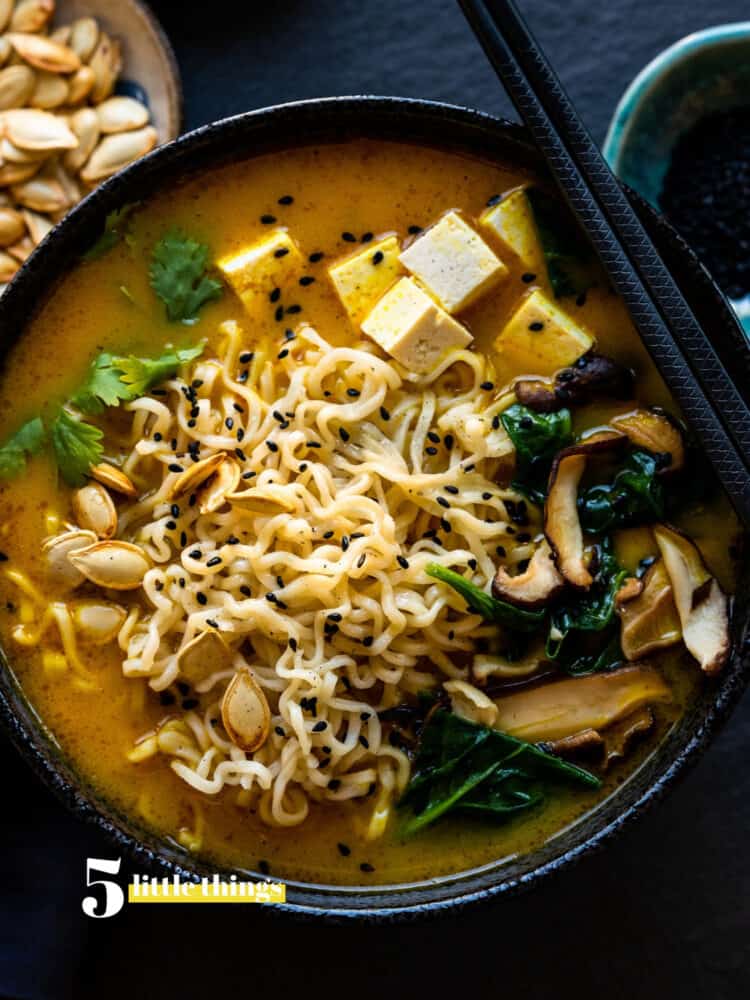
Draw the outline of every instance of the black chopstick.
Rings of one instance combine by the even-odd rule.
[[[600,258],[614,287],[623,299],[642,338],[704,448],[720,480],[742,519],[750,524],[750,411],[631,207],[625,195],[575,111],[557,77],[520,16],[512,0],[458,0],[463,11],[545,159],[553,177]]]

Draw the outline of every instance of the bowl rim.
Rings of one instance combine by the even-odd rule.
[[[618,175],[622,165],[623,151],[627,143],[632,124],[655,89],[674,68],[686,62],[697,53],[708,48],[750,40],[750,20],[723,24],[692,32],[682,37],[660,52],[641,69],[624,91],[617,104],[609,125],[602,148],[602,153],[613,171]]]
[[[165,144],[100,185],[54,228],[25,264],[0,301],[0,328],[20,334],[33,311],[101,230],[107,211],[133,200],[134,191],[152,193],[148,181],[198,172],[209,153],[214,165],[275,149],[340,140],[350,135],[410,142],[500,161],[512,146],[518,165],[534,165],[538,173],[540,157],[521,126],[482,112],[444,103],[407,98],[362,95],[308,100],[272,106],[210,123]],[[470,904],[511,895],[540,882],[600,848],[661,797],[699,756],[731,712],[750,679],[750,660],[746,639],[748,624],[733,616],[735,651],[731,663],[702,707],[680,724],[618,792],[588,813],[589,831],[584,818],[524,857],[519,871],[508,871],[509,858],[501,858],[482,868],[408,885],[354,887],[288,882],[292,900],[266,908],[269,912],[338,922],[350,920],[390,922],[454,912]],[[189,879],[216,872],[228,874],[233,870],[191,859],[101,797],[61,754],[49,732],[26,699],[0,648],[0,720],[23,757],[71,811],[96,826],[116,844],[132,866]],[[718,288],[677,234],[636,195],[630,193],[640,211],[658,227],[723,320],[732,325],[734,318]],[[225,146],[231,140],[250,142],[265,134],[269,150],[249,145],[253,152]],[[335,125],[337,131],[325,138],[321,134]],[[264,877],[248,871],[246,877]],[[351,905],[358,894],[361,904]]]

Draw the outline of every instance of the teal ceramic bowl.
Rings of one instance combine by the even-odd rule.
[[[648,64],[630,84],[617,106],[604,143],[603,152],[614,172],[658,210],[661,189],[675,143],[690,127],[707,114],[750,103],[750,21],[713,27],[688,35],[665,50]],[[750,336],[750,296],[731,303]]]

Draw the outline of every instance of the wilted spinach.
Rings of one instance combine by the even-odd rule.
[[[552,611],[550,632],[546,644],[546,655],[562,669],[571,674],[589,673],[610,668],[623,659],[619,643],[619,626],[615,617],[615,596],[628,572],[619,565],[613,550],[611,539],[606,536],[597,547],[597,571],[590,589],[582,594],[575,594]]]
[[[506,734],[465,720],[443,709],[437,709],[429,718],[423,730],[411,778],[400,804],[410,807],[412,814],[402,827],[403,835],[413,834],[454,809],[496,818],[503,818],[540,803],[555,782],[566,781],[597,788],[602,784],[595,775],[544,751],[539,747]]]
[[[543,622],[545,611],[528,611],[515,607],[509,603],[498,600],[458,573],[437,563],[429,563],[425,570],[427,574],[449,585],[464,598],[471,612],[481,615],[486,621],[505,626],[516,631],[527,632],[534,630]]]
[[[659,478],[659,457],[644,451],[638,450],[631,452],[615,475],[611,483],[591,486],[579,496],[578,505],[581,524],[585,531],[596,533],[608,532],[613,529],[649,521],[663,520],[665,502],[663,486]]]
[[[550,413],[539,413],[521,404],[514,404],[501,414],[501,421],[516,450],[516,477],[513,486],[535,503],[543,503],[547,490],[547,483],[552,462],[557,452],[574,442],[570,412],[566,407]]]
[[[545,258],[549,280],[556,297],[577,296],[603,280],[600,266],[589,243],[570,215],[557,199],[551,197],[539,188],[529,188],[526,192],[533,214]]]

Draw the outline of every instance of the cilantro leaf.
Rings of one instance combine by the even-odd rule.
[[[194,360],[204,351],[205,341],[193,347],[175,350],[171,349],[155,359],[140,358],[133,355],[117,357],[107,352],[101,353],[92,363],[86,382],[71,399],[71,403],[82,412],[91,415],[101,413],[106,406],[113,406],[138,398],[156,384],[174,376],[181,365]]]
[[[143,395],[153,386],[174,376],[181,365],[194,360],[202,354],[206,343],[202,342],[194,347],[169,351],[155,359],[139,358],[133,355],[117,358],[115,363],[121,372],[120,379],[130,399]]]
[[[111,353],[103,352],[92,362],[86,381],[72,398],[71,403],[82,412],[88,414],[100,414],[106,406],[117,406],[120,402],[132,398],[129,389],[121,380],[122,371],[116,364],[116,359]]]
[[[102,431],[93,425],[77,419],[62,409],[51,427],[51,438],[57,464],[64,480],[71,486],[80,486],[85,480],[91,466],[99,463],[103,450],[101,442],[103,435]]]
[[[150,283],[157,296],[165,303],[168,320],[192,323],[197,322],[199,309],[206,303],[219,297],[222,291],[222,283],[205,275],[208,261],[209,248],[175,231],[166,235],[154,248],[150,272]]]
[[[122,208],[113,211],[106,216],[104,230],[94,244],[83,255],[84,260],[94,260],[102,256],[123,239],[127,240],[132,213],[138,207],[138,203],[124,205]]]
[[[25,469],[27,457],[39,453],[45,439],[45,430],[41,419],[36,417],[25,424],[0,446],[0,478],[7,479],[14,477]]]

